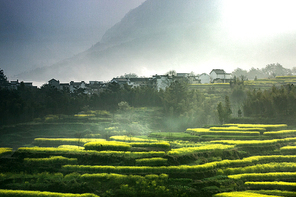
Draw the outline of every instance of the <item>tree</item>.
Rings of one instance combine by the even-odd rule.
[[[219,102],[218,107],[217,105],[217,110],[220,123],[223,124],[224,122],[224,112],[222,102]]]
[[[166,74],[170,76],[176,76],[177,74],[178,73],[174,70],[171,70],[166,73]]]
[[[274,63],[266,65],[266,67],[262,69],[262,71],[267,77],[284,76],[291,75],[292,71],[289,69],[284,68],[281,64],[277,63]]]
[[[125,73],[125,74],[120,76],[119,78],[138,78],[138,75],[134,73]]]
[[[218,106],[217,104],[217,109],[219,120],[221,124],[229,122],[229,121],[231,117],[232,112],[230,104],[230,101],[228,96],[225,96],[225,104],[223,107],[222,102],[219,102]]]
[[[178,116],[183,113],[186,109],[186,104],[184,104],[187,99],[187,92],[188,94],[187,84],[183,82],[175,81],[168,87],[164,93],[163,98],[162,97],[165,112],[173,116]]]
[[[6,75],[5,75],[3,70],[1,68],[0,71],[0,86],[5,86],[9,83],[8,82]]]

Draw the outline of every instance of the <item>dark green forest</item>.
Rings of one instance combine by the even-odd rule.
[[[164,90],[157,91],[154,87],[137,87],[133,88],[126,84],[122,86],[114,82],[108,84],[104,91],[99,94],[85,94],[83,89],[78,89],[72,93],[64,90],[59,90],[47,84],[39,88],[26,87],[23,83],[16,89],[11,89],[5,88],[5,84],[9,82],[1,69],[0,108],[0,124],[3,125],[29,122],[38,119],[42,119],[47,115],[73,115],[82,111],[93,110],[105,110],[113,114],[121,110],[125,110],[129,108],[148,107],[157,107],[161,108],[163,120],[163,126],[173,131],[178,131],[183,130],[189,127],[199,127],[206,125],[241,121],[243,122],[264,119],[265,123],[269,118],[271,121],[276,118],[281,121],[290,120],[294,118],[296,105],[296,90],[293,84],[289,84],[279,87],[274,86],[265,90],[248,88],[244,84],[244,79],[239,77],[234,79],[230,84],[228,88],[220,89],[209,88],[201,90],[192,88],[185,81],[176,81],[172,83]]]

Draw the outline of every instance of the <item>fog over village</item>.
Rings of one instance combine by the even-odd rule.
[[[89,0],[0,0],[0,197],[46,197],[190,197],[296,197],[296,63],[296,49],[295,0],[289,0]]]

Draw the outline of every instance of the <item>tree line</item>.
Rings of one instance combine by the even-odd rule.
[[[294,118],[296,114],[296,87],[292,84],[288,84],[278,88],[274,86],[268,90],[255,90],[247,92],[247,97],[245,101],[243,107],[245,117],[252,117],[275,118],[281,119],[286,118]]]
[[[176,130],[190,126],[196,126],[215,122],[216,113],[215,104],[212,100],[206,99],[205,96],[196,90],[190,90],[186,81],[176,81],[164,90],[157,91],[155,88],[146,86],[133,88],[127,84],[121,85],[115,82],[108,83],[103,92],[99,94],[85,94],[83,90],[79,89],[71,93],[67,91],[60,90],[47,84],[44,85],[40,88],[36,88],[26,87],[23,83],[16,89],[11,90],[6,88],[0,88],[0,124],[12,124],[31,121],[37,118],[42,118],[50,114],[56,115],[61,114],[69,115],[77,113],[85,109],[101,110],[105,110],[116,113],[123,101],[132,107],[160,107],[163,114],[165,124],[173,130]],[[3,74],[2,80],[7,80]]]

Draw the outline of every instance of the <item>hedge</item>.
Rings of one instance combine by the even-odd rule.
[[[93,150],[102,151],[106,150],[119,151],[126,151],[130,150],[131,147],[132,146],[127,143],[123,142],[111,141],[95,141],[93,142],[89,142],[85,144],[84,145],[85,149],[88,150]]]
[[[61,193],[41,191],[36,191],[18,190],[12,190],[0,189],[0,196],[3,197],[14,197],[18,196],[23,197],[60,197],[100,197],[96,195],[88,193],[84,194],[77,194],[65,193]]]

